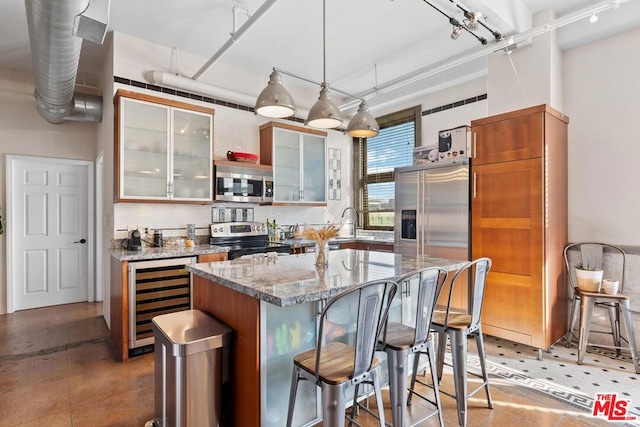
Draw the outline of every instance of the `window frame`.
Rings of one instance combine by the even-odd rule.
[[[369,224],[369,211],[364,208],[367,204],[367,183],[372,182],[395,182],[395,172],[387,172],[375,174],[369,174],[367,180],[365,175],[366,171],[366,160],[367,138],[354,138],[354,148],[353,153],[355,169],[354,197],[355,197],[360,223],[363,230],[382,231],[393,231],[394,226],[376,226]],[[376,118],[381,130],[382,129],[413,121],[414,123],[414,147],[421,147],[422,123],[421,105],[417,105],[412,107],[382,116]],[[392,212],[382,210],[374,212]]]

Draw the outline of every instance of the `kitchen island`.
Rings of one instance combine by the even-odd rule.
[[[315,347],[317,319],[324,301],[346,289],[372,280],[383,279],[395,279],[406,273],[431,266],[439,266],[452,271],[458,269],[466,261],[426,257],[417,258],[391,253],[346,249],[329,252],[329,265],[316,268],[314,253],[275,257],[265,257],[198,264],[186,266],[193,274],[193,308],[207,312],[233,329],[231,375],[232,390],[228,404],[232,412],[229,425],[256,426],[283,426],[286,420],[293,355]],[[318,396],[313,384],[300,383],[294,425],[311,425],[320,419]]]

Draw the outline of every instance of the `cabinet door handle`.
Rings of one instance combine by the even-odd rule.
[[[473,198],[475,199],[477,196],[477,174],[475,171],[473,174]]]
[[[477,134],[475,131],[473,134],[473,158],[476,158],[477,146]]]

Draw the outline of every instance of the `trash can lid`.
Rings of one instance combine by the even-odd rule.
[[[199,310],[186,310],[184,311],[170,313],[153,317],[152,322],[153,328],[156,333],[161,333],[172,345],[177,356],[191,354],[221,347],[229,343],[231,329],[222,323],[205,313]]]

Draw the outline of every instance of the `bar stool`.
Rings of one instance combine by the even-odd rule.
[[[411,281],[418,279],[417,303],[415,307],[415,323],[411,326],[396,322],[388,322],[384,330],[383,337],[379,345],[379,349],[387,352],[387,358],[390,386],[390,395],[393,423],[393,427],[402,427],[406,426],[407,406],[411,404],[411,398],[413,394],[427,401],[435,406],[435,410],[418,421],[414,425],[421,423],[435,415],[439,417],[440,426],[444,427],[437,376],[433,338],[430,332],[433,311],[438,297],[448,275],[447,271],[438,267],[431,267],[419,271],[410,273],[398,279],[398,286],[411,286]],[[415,391],[415,374],[413,378],[407,399],[407,366],[409,354],[414,354],[414,371],[417,371],[421,352],[427,354],[432,378],[432,384],[424,384],[434,389],[434,401],[420,394]]]
[[[489,258],[483,257],[467,263],[456,272],[452,278],[447,297],[447,307],[443,310],[436,309],[433,315],[432,328],[438,335],[438,355],[437,360],[439,381],[442,376],[447,335],[451,342],[451,348],[453,375],[455,395],[439,389],[443,393],[456,399],[459,423],[462,427],[467,425],[467,399],[484,387],[486,393],[488,408],[493,409],[489,387],[488,377],[485,364],[485,353],[480,320],[487,274],[492,266]],[[475,336],[483,382],[469,394],[467,383],[467,338],[470,334]],[[452,297],[455,286],[466,281],[464,285],[468,287],[468,300],[467,307],[462,308],[452,307]],[[417,372],[414,366],[412,381]]]
[[[364,383],[373,384],[381,427],[385,425],[382,398],[379,376],[379,362],[374,356],[375,347],[388,314],[390,303],[397,290],[396,282],[380,280],[369,282],[343,292],[331,299],[321,313],[316,348],[299,354],[294,357],[287,423],[287,427],[292,426],[298,381],[305,380],[315,383],[321,390],[323,425],[327,427],[343,426],[346,414],[346,389],[355,385],[354,404],[351,417],[347,417],[351,422],[357,408],[370,411],[357,402],[359,384]],[[351,303],[355,317],[355,335],[350,343],[331,341],[325,332],[328,313],[335,304],[345,300]]]
[[[567,346],[571,345],[573,330],[577,317],[578,300],[580,304],[578,334],[578,364],[582,364],[588,345],[613,349],[619,354],[622,348],[622,340],[627,342],[636,373],[640,373],[640,367],[636,345],[633,319],[631,313],[629,296],[624,294],[626,256],[623,250],[617,246],[603,243],[575,243],[566,246],[564,250],[564,258],[570,285],[573,289],[573,296],[568,329],[566,337]],[[581,252],[577,261],[595,268],[603,270],[603,278],[619,280],[619,292],[615,294],[606,294],[599,292],[591,292],[580,289],[576,286],[575,271],[575,265],[568,253],[573,249],[577,249]],[[603,307],[608,309],[613,345],[594,344],[588,342],[593,311],[595,307]],[[611,262],[605,263],[602,258],[605,250],[614,256]],[[620,318],[621,318],[628,337],[621,336]]]

